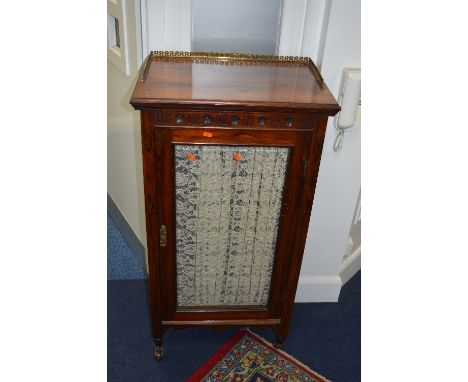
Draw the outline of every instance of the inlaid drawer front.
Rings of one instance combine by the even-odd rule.
[[[204,127],[221,127],[244,128],[304,129],[313,129],[317,120],[316,116],[279,113],[274,114],[270,113],[250,113],[228,112],[198,111],[154,111],[154,125],[159,126]]]

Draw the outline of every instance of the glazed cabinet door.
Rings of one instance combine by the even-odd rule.
[[[161,175],[163,194],[158,232],[163,320],[243,319],[272,319],[279,318],[289,265],[292,260],[292,240],[296,228],[295,214],[299,204],[307,155],[305,148],[310,146],[311,133],[302,131],[286,131],[202,128],[178,128],[165,126],[161,131],[162,170]]]

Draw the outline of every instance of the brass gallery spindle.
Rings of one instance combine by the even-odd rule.
[[[226,64],[239,65],[280,65],[303,66],[307,66],[322,88],[326,86],[323,78],[319,70],[314,63],[309,57],[287,56],[262,55],[235,53],[207,52],[194,52],[172,51],[152,51],[145,62],[140,79],[141,83],[145,81],[150,61],[155,60],[182,61],[187,60],[200,63]]]

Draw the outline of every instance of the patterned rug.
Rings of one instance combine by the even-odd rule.
[[[247,330],[240,330],[227,342],[198,370],[186,381],[191,382],[304,382],[330,382],[329,380],[313,371],[286,353],[275,348],[267,341],[255,334]]]

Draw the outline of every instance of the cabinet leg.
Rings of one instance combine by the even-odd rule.
[[[285,341],[285,337],[280,335],[277,332],[276,334],[276,338],[274,344],[273,344],[275,348],[281,349],[283,346]]]
[[[155,358],[157,361],[161,361],[163,356],[163,348],[162,337],[156,337],[158,338],[154,338],[155,348]]]

